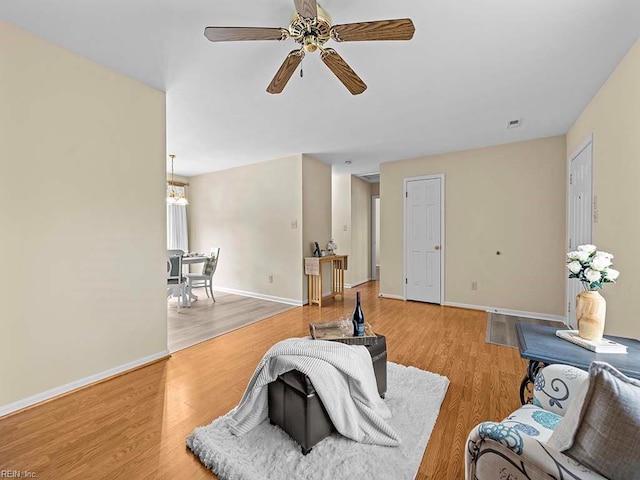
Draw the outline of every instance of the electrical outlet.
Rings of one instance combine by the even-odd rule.
[[[471,290],[477,290],[477,281],[476,283],[475,281],[471,283]]]
[[[297,229],[297,220],[296,222],[295,220],[291,222],[291,229]]]
[[[268,281],[270,282],[268,283],[273,283],[273,275],[269,275]]]
[[[348,226],[347,225],[346,223],[344,226],[343,224],[343,231],[347,231]]]

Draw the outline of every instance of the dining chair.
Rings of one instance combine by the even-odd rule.
[[[178,312],[180,312],[180,306],[189,306],[189,286],[187,282],[187,278],[182,274],[182,254],[169,255],[167,259],[167,298],[177,296],[178,298]]]
[[[215,299],[212,288],[212,278],[217,268],[219,256],[220,248],[212,248],[209,260],[205,263],[201,274],[192,273],[186,274],[187,279],[190,290],[194,288],[200,288],[204,287],[208,298],[211,298],[215,303]]]

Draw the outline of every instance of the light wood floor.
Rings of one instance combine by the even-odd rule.
[[[197,426],[207,424],[236,405],[258,361],[272,344],[287,337],[308,335],[308,322],[330,320],[352,311],[355,290],[349,290],[344,301],[328,302],[327,307],[300,307],[175,353],[171,358],[0,420],[0,469],[35,471],[38,479],[210,479],[215,477],[185,448],[185,438]],[[486,312],[475,311],[378,298],[376,281],[358,287],[366,320],[387,337],[389,360],[446,375],[451,383],[421,464],[418,479],[464,479],[463,466],[466,435],[480,421],[502,419],[519,405],[518,387],[526,366],[515,349],[485,343]]]
[[[191,302],[190,308],[181,308],[178,313],[177,304],[178,298],[168,299],[168,346],[171,353],[237,329],[291,309],[296,307],[281,303],[219,292],[214,292],[216,303],[206,296],[204,289],[194,289],[194,293],[198,295],[199,300]]]

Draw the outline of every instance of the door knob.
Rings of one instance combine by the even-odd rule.
[[[440,246],[439,245],[435,245],[435,250],[439,250],[440,248]]]

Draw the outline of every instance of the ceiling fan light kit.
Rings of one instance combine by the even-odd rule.
[[[330,39],[337,42],[360,41],[398,40],[409,40],[414,36],[415,28],[411,19],[386,20],[333,25],[331,17],[315,0],[294,0],[295,9],[291,17],[288,29],[263,27],[219,27],[211,26],[205,28],[205,37],[213,42],[259,40],[285,40],[291,38],[302,46],[290,52],[267,88],[267,93],[280,94],[307,53],[313,53],[319,49],[321,60],[354,96],[366,91],[367,86],[339,54],[334,49],[323,47]]]

